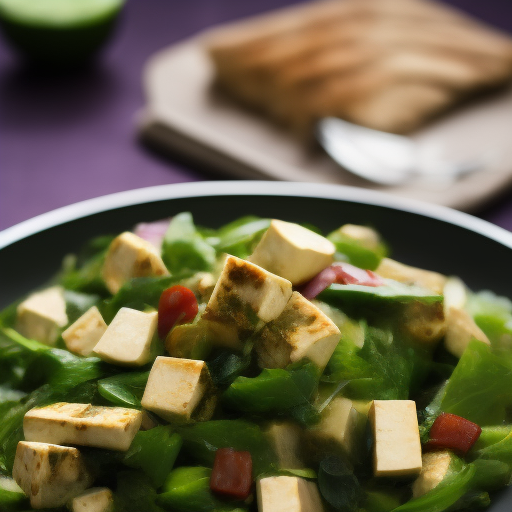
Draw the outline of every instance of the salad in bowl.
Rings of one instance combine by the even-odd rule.
[[[257,217],[243,217],[217,229],[196,226],[190,212],[157,222],[137,224],[132,231],[92,239],[79,254],[68,255],[53,280],[0,312],[0,511],[61,510],[76,512],[150,511],[367,512],[433,512],[480,509],[489,506],[494,492],[508,486],[512,473],[512,302],[489,291],[471,292],[460,279],[391,259],[389,247],[374,228],[346,223],[330,233],[322,233],[314,226]]]

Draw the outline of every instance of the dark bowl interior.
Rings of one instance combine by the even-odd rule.
[[[130,228],[137,222],[161,219],[183,211],[191,211],[197,224],[212,227],[217,227],[241,216],[251,214],[316,225],[326,233],[345,223],[371,225],[378,230],[389,244],[394,258],[407,263],[451,275],[459,275],[473,290],[488,289],[504,295],[512,296],[512,274],[509,270],[512,259],[512,249],[482,234],[438,218],[375,204],[362,204],[356,201],[313,197],[262,195],[243,194],[244,188],[240,185],[241,195],[206,195],[199,197],[171,198],[111,209],[90,215],[55,226],[22,239],[0,250],[0,308],[46,282],[58,269],[63,256],[78,249],[91,237],[103,234],[114,234]],[[509,512],[512,505],[512,488],[494,498],[491,512]]]
[[[347,222],[373,226],[382,234],[392,250],[392,257],[401,261],[447,274],[460,276],[473,290],[490,289],[500,294],[512,295],[512,274],[509,270],[512,253],[510,248],[481,234],[439,219],[388,207],[342,200],[308,197],[238,195],[210,196],[166,199],[112,209],[60,224],[18,241],[0,250],[0,307],[42,284],[56,272],[64,255],[77,250],[90,238],[102,234],[114,234],[130,228],[137,222],[157,220],[184,211],[191,211],[197,224],[215,228],[241,216],[250,214],[318,225],[326,233]]]

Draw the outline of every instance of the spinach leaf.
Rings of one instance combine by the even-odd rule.
[[[512,359],[512,302],[507,298],[498,296],[491,292],[487,291],[483,291],[478,293],[469,294],[466,308],[477,324],[488,337],[495,352],[509,360]]]
[[[420,301],[429,304],[443,301],[443,297],[427,289],[414,285],[408,285],[389,279],[384,279],[385,285],[375,287],[350,284],[346,285],[340,284],[333,284],[319,294],[319,299],[329,303],[338,304],[356,303],[360,305],[368,306],[375,305],[388,305],[399,304],[414,301]]]
[[[158,426],[147,431],[141,431],[136,434],[129,449],[126,453],[123,461],[125,465],[138,469],[142,469],[151,479],[154,486],[158,488],[162,486],[172,469],[182,445],[182,440],[180,435],[174,432],[170,426]]]
[[[306,361],[288,367],[284,369],[265,369],[255,378],[237,377],[228,389],[223,393],[223,401],[226,406],[242,411],[257,414],[288,414],[293,413],[294,408],[309,404],[318,386],[320,371],[313,363]]]
[[[212,466],[215,457],[215,453],[218,448],[232,448],[239,451],[249,451],[252,457],[253,467],[253,473],[255,477],[262,473],[273,471],[276,467],[276,456],[271,448],[268,440],[258,425],[244,420],[213,420],[175,428],[183,439],[183,450],[200,463]]]
[[[185,270],[202,271],[211,270],[216,260],[216,251],[211,245],[207,243],[195,227],[192,216],[188,211],[177,215],[172,219],[163,240],[162,253],[162,257],[164,262],[171,273],[181,272]]]
[[[117,473],[117,487],[114,496],[114,510],[121,512],[165,512],[157,503],[157,494],[156,489],[152,486],[149,478],[143,472],[137,471],[121,471]]]
[[[104,236],[95,238],[91,241],[80,251],[78,255],[69,255],[64,258],[61,272],[57,276],[56,281],[66,289],[85,293],[98,294],[102,296],[108,296],[109,294],[104,282],[101,274],[105,256],[109,246],[114,238],[113,236]]]
[[[115,405],[125,407],[141,408],[141,401],[147,382],[149,376],[149,372],[129,372],[102,379],[98,381],[98,392],[104,398]]]
[[[377,268],[381,260],[387,255],[388,251],[386,245],[381,242],[370,248],[362,242],[343,233],[337,230],[328,235],[327,238],[335,245],[337,253],[344,258],[338,257],[337,259],[348,262],[360,268],[374,270]]]
[[[223,349],[217,356],[207,363],[210,374],[214,383],[217,388],[223,388],[228,386],[248,368],[251,362],[251,357],[250,353],[242,354],[234,353]]]
[[[242,258],[248,257],[253,251],[258,241],[270,225],[271,220],[252,216],[246,216],[226,225],[219,229],[217,235],[218,239],[215,245],[216,250],[221,253],[227,253]]]
[[[458,363],[448,382],[441,404],[441,410],[461,416],[480,425],[494,425],[502,423],[506,418],[508,409],[512,406],[512,367],[510,362],[494,354],[489,346],[474,339],[468,346]]]
[[[358,481],[356,477],[345,461],[338,457],[334,456],[329,456],[321,461],[318,474],[318,483],[319,489],[324,499],[336,510],[342,512],[356,512],[359,508],[359,504],[363,495]]]
[[[23,434],[22,425],[24,416],[26,412],[34,407],[46,405],[52,403],[53,391],[48,384],[34,391],[29,395],[17,402],[5,402],[0,405],[0,416],[2,420],[0,423],[0,471],[11,475],[17,443],[23,439]]]
[[[172,471],[165,483],[164,492],[158,496],[158,502],[162,505],[178,512],[243,512],[239,505],[222,500],[215,496],[211,491],[209,485],[211,473],[211,469],[203,467],[179,467]]]
[[[87,294],[80,292],[65,290],[64,292],[64,296],[66,304],[66,312],[68,319],[68,323],[71,324],[77,320],[81,316],[89,309],[93,306],[98,304],[100,300],[100,295]]]
[[[113,370],[97,357],[83,357],[77,356],[65,350],[50,347],[35,340],[26,338],[12,329],[4,329],[3,334],[25,351],[30,358],[30,362],[21,385],[21,389],[30,390],[47,383],[55,390],[56,396],[64,395],[80,384],[105,376]]]
[[[420,348],[409,346],[398,336],[389,330],[366,327],[364,346],[360,350],[353,344],[342,339],[336,348],[327,366],[322,378],[323,382],[332,382],[348,381],[343,393],[351,398],[368,400],[375,399],[407,399],[419,386],[428,372],[430,357],[428,353]]]

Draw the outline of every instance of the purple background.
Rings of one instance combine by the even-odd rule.
[[[135,138],[134,116],[144,103],[141,81],[141,72],[148,57],[156,51],[214,24],[240,18],[294,2],[290,0],[130,0],[127,5],[116,34],[94,67],[73,76],[58,76],[26,68],[4,41],[0,39],[0,230],[34,216],[74,202],[110,193],[153,185],[212,179],[212,175],[172,159],[164,159],[140,145]],[[450,0],[450,3],[512,33],[512,4],[507,0]],[[476,214],[512,231],[512,191]]]

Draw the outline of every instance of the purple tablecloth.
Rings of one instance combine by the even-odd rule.
[[[130,0],[115,37],[94,67],[74,76],[56,76],[25,68],[19,59],[4,42],[0,40],[0,230],[34,216],[74,202],[110,193],[147,186],[208,179],[212,177],[179,162],[161,158],[143,147],[135,140],[133,117],[144,103],[141,85],[141,72],[146,59],[156,51],[212,25],[239,18],[292,3],[292,0]],[[495,25],[512,32],[512,4],[507,0],[449,0],[454,4]],[[478,215],[506,228],[512,229],[512,193],[510,192]]]

